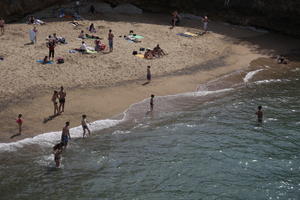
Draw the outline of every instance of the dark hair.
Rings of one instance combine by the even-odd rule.
[[[70,124],[70,122],[68,121],[65,123],[68,127]]]
[[[261,110],[262,108],[262,106],[258,106],[258,109]]]
[[[152,68],[149,66],[147,66],[147,68]]]
[[[110,30],[109,28],[109,32],[112,32],[111,28]]]
[[[85,113],[84,115],[82,115],[83,118],[87,118],[86,117]]]
[[[64,89],[62,85],[60,89],[63,90]]]
[[[55,89],[54,92],[54,93],[58,93]]]
[[[18,118],[22,117],[22,114],[20,114],[19,113]]]
[[[151,96],[153,99],[155,95],[153,94],[151,94]]]

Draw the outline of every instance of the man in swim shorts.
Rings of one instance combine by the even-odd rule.
[[[59,113],[65,112],[64,111],[65,101],[66,95],[66,91],[65,93],[64,89],[62,85],[61,88],[58,94],[59,96]]]
[[[69,139],[71,139],[69,129],[70,122],[66,122],[64,128],[62,129],[61,142],[63,145],[63,147],[65,150],[68,144]]]

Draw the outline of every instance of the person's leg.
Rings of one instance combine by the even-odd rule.
[[[56,167],[57,169],[60,165],[60,159],[55,159]]]
[[[62,112],[64,112],[65,102],[63,102],[62,105]]]
[[[62,111],[62,102],[59,103],[59,107],[58,110],[60,114]]]
[[[21,135],[22,129],[22,124],[18,124],[19,128],[19,135]]]
[[[90,136],[91,133],[89,128],[87,128],[89,136]]]
[[[83,139],[85,137],[86,131],[84,127],[83,128]]]

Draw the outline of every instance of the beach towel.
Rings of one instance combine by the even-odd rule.
[[[186,32],[183,34],[189,35],[193,37],[199,36],[198,35],[190,32]]]
[[[87,49],[86,53],[89,54],[93,54],[97,53],[97,51],[93,50]]]
[[[143,39],[144,37],[140,35],[131,35],[136,39]]]
[[[179,33],[175,35],[186,37],[190,37],[189,38],[193,36],[189,35],[183,33]]]
[[[135,54],[137,55],[133,55],[140,58],[144,58],[144,54]]]
[[[44,64],[43,63],[43,60],[38,60],[35,62],[40,63]],[[51,61],[46,62],[48,63],[44,63],[47,64],[53,64],[55,62]]]

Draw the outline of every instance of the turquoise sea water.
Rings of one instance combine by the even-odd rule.
[[[0,156],[0,199],[28,200],[35,199],[76,199],[81,200],[116,199],[137,200],[152,199],[156,200],[179,199],[185,200],[212,199],[285,199],[300,199],[300,193],[300,103],[300,70],[295,70],[277,79],[258,79],[261,72],[256,73],[258,78],[243,84],[235,84],[220,80],[214,83],[199,87],[203,91],[174,96],[158,97],[155,101],[155,109],[153,113],[146,113],[148,108],[148,101],[142,102],[131,107],[126,115],[128,120],[116,126],[94,133],[89,139],[73,139],[63,157],[61,169],[55,169],[50,145],[41,145],[30,143],[13,151],[1,151]],[[260,124],[256,122],[255,112],[258,105],[262,105],[264,112],[264,122]],[[212,92],[216,85],[219,85],[220,92]]]

